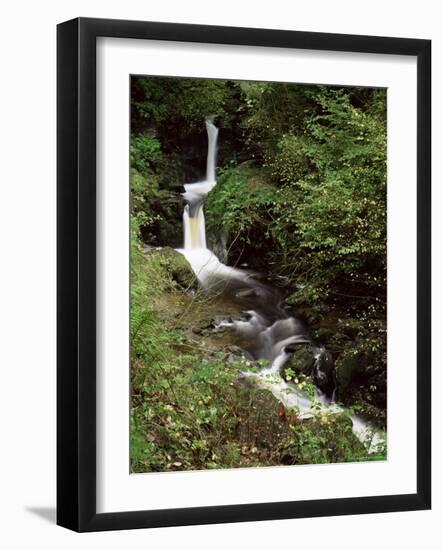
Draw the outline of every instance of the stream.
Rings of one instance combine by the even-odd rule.
[[[282,305],[283,298],[278,290],[262,282],[254,273],[225,265],[207,246],[204,213],[204,197],[216,186],[216,159],[218,130],[211,121],[206,121],[208,142],[206,181],[184,185],[183,197],[186,202],[183,213],[184,247],[178,251],[186,257],[203,289],[209,292],[223,292],[240,305],[243,312],[237,319],[227,319],[220,322],[219,327],[234,330],[244,342],[244,349],[256,360],[264,359],[270,364],[257,371],[244,371],[239,378],[239,382],[252,385],[268,391],[286,408],[295,410],[298,419],[307,419],[319,414],[333,414],[345,412],[345,408],[335,402],[336,392],[336,376],[332,356],[325,348],[317,345],[310,337],[307,329],[299,319],[289,315]],[[283,378],[284,369],[300,346],[307,346],[311,350],[313,362],[311,377],[315,385],[314,396],[309,395]],[[347,411],[353,426],[353,432],[365,446],[369,454],[376,452],[385,439],[385,433],[375,429],[370,421]]]

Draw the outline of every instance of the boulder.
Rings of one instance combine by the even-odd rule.
[[[336,373],[333,359],[331,354],[322,347],[318,347],[311,343],[303,343],[301,344],[291,344],[286,347],[286,351],[290,352],[291,356],[284,366],[284,372],[289,368],[297,374],[303,374],[311,378],[312,382],[323,392],[330,398],[336,388]]]
[[[170,247],[165,247],[156,252],[160,254],[167,268],[170,273],[173,280],[182,288],[188,290],[197,288],[197,279],[187,259],[180,253]]]
[[[303,374],[307,376],[310,376],[315,363],[315,359],[312,344],[306,343],[300,344],[292,344],[285,349],[292,354],[284,366],[284,371],[290,368],[294,372]]]
[[[225,350],[228,354],[226,358],[227,361],[234,361],[238,359],[245,359],[249,361],[254,362],[254,359],[252,355],[247,351],[236,345],[231,344],[225,348]]]
[[[313,380],[317,387],[329,397],[331,397],[336,388],[336,374],[334,362],[331,353],[321,347],[315,350],[315,364],[313,368],[312,375]]]

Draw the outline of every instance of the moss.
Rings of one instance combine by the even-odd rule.
[[[183,255],[170,247],[163,247],[158,253],[164,266],[169,272],[173,280],[182,288],[187,290],[196,289],[198,284],[197,279],[189,263]]]
[[[304,374],[308,376],[310,375],[315,362],[315,358],[312,349],[311,345],[303,345],[299,346],[299,350],[292,354],[290,358],[285,365],[285,369],[290,369],[294,372],[299,374],[300,373]]]

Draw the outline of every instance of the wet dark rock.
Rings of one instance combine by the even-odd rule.
[[[250,321],[253,317],[252,313],[248,312],[243,312],[239,318],[241,320],[246,321]]]
[[[216,235],[210,234],[207,235],[209,248],[223,263],[228,263],[228,257],[227,238],[225,234],[221,232],[220,236]]]
[[[336,372],[334,362],[331,353],[325,350],[325,348],[317,348],[315,356],[316,358],[312,373],[314,382],[328,397],[331,397],[336,387]]]
[[[322,347],[318,347],[312,343],[293,343],[286,346],[285,350],[292,354],[284,366],[284,373],[289,369],[298,374],[302,374],[309,377],[315,385],[329,397],[333,396],[336,386],[336,375],[334,363],[331,353],[326,350]]]

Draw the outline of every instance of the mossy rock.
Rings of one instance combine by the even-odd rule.
[[[312,346],[307,344],[308,345],[299,345],[299,349],[293,353],[284,366],[284,370],[289,369],[295,372],[304,374],[308,376],[311,374],[313,367],[315,363],[315,359],[313,351]]]
[[[164,261],[163,265],[166,267],[172,278],[181,288],[188,290],[197,288],[197,279],[187,259],[180,253],[170,247],[165,247],[157,251],[157,252]]]
[[[253,362],[254,360],[253,356],[247,351],[236,345],[232,344],[226,346],[225,350],[227,354],[225,358],[229,361],[234,361],[244,359],[248,361]]]

